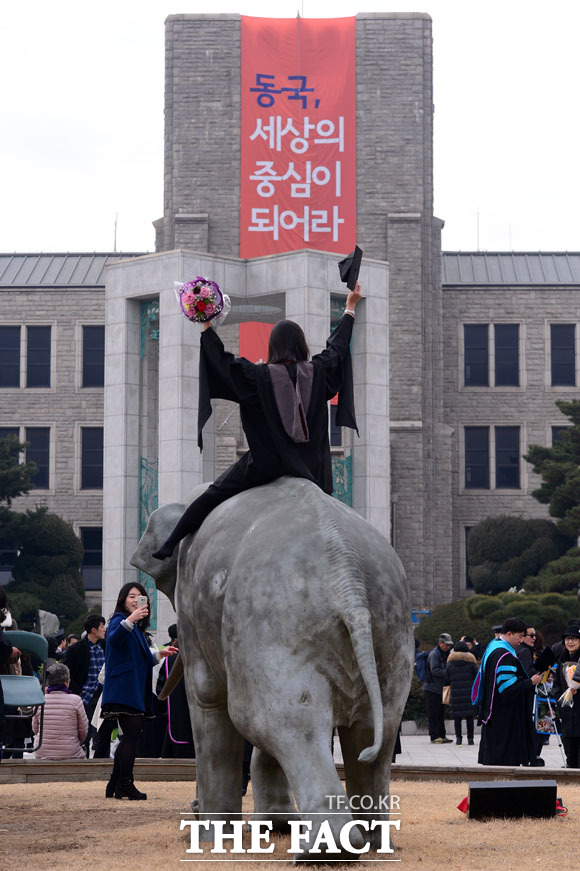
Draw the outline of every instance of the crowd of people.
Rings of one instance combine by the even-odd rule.
[[[561,735],[568,768],[580,768],[580,706],[573,703],[579,684],[570,683],[580,656],[580,620],[572,620],[562,635],[562,640],[547,648],[541,632],[519,618],[510,618],[501,625],[491,627],[495,637],[484,650],[475,638],[464,635],[455,643],[449,633],[441,633],[435,647],[427,654],[416,649],[416,673],[423,683],[430,741],[436,745],[452,743],[446,734],[445,721],[449,710],[454,723],[456,745],[463,744],[462,723],[465,719],[467,743],[473,745],[476,719],[481,728],[478,762],[485,765],[542,766],[541,751],[550,736],[535,728],[535,688],[541,683],[543,697],[552,698],[556,730]],[[562,701],[568,689],[567,701]]]
[[[189,710],[182,681],[167,702],[159,702],[157,698],[178,652],[177,625],[169,626],[169,642],[159,650],[148,632],[150,604],[146,591],[139,583],[127,583],[120,590],[114,612],[107,621],[102,615],[88,615],[82,635],[58,633],[47,638],[46,685],[44,711],[38,709],[34,715],[6,719],[0,683],[0,748],[4,747],[1,758],[22,758],[42,730],[42,740],[34,755],[38,759],[110,758],[114,738],[113,770],[105,796],[141,800],[147,798],[133,784],[133,767],[136,756],[159,758],[193,758],[195,754]],[[5,590],[0,585],[0,673],[37,675],[39,664],[12,645],[4,631],[19,628],[11,616]],[[157,668],[163,661],[169,668]]]

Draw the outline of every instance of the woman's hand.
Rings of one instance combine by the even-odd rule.
[[[148,616],[149,611],[147,603],[141,607],[139,607],[132,611],[126,618],[128,622],[134,623]]]
[[[12,653],[8,661],[9,663],[13,663],[16,662],[21,655],[21,651],[18,648],[14,647],[12,649]]]
[[[362,293],[360,285],[357,280],[354,291],[349,291],[346,302],[346,308],[351,310],[355,310],[357,303],[362,299]]]
[[[209,329],[211,329],[211,321],[205,321],[203,325],[203,331],[205,331]]]
[[[164,659],[179,652],[179,648],[171,646],[161,649],[158,651],[160,658]]]

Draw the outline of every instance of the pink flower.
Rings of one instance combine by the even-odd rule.
[[[207,298],[211,296],[211,290],[207,287],[205,286],[199,291],[199,295],[203,298]]]
[[[205,308],[204,314],[208,315],[212,315],[215,311],[215,307],[212,303],[208,303]]]
[[[183,296],[183,302],[186,307],[190,305],[195,304],[196,300],[196,294],[191,291],[187,291]]]

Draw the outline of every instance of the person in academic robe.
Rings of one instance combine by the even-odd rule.
[[[480,705],[480,720],[482,727],[478,759],[479,764],[516,766],[536,764],[536,736],[532,716],[532,696],[535,686],[541,679],[541,674],[528,675],[516,654],[516,650],[526,632],[526,623],[518,618],[510,618],[504,622],[499,638],[491,642],[486,649],[472,692],[472,702]]]
[[[186,509],[169,538],[153,556],[161,560],[169,557],[182,539],[197,530],[213,508],[232,496],[247,489],[268,483],[284,475],[309,479],[330,495],[333,491],[331,460],[328,432],[328,401],[338,393],[337,425],[356,429],[350,345],[356,306],[362,297],[359,282],[347,296],[345,312],[327,341],[325,350],[308,360],[309,352],[302,328],[292,321],[281,321],[273,327],[270,337],[267,364],[255,364],[226,352],[221,340],[209,322],[205,323],[200,345],[200,383],[198,429],[198,445],[203,448],[202,429],[211,414],[210,398],[226,399],[239,403],[243,429],[250,449]]]

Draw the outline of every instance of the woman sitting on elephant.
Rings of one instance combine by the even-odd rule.
[[[170,646],[158,651],[155,658],[152,654],[145,633],[149,623],[149,600],[145,589],[138,583],[129,582],[121,588],[114,612],[107,626],[105,660],[105,674],[101,713],[104,718],[117,718],[122,736],[115,752],[113,771],[106,789],[106,797],[125,798],[132,800],[144,800],[148,796],[136,789],[133,781],[133,771],[138,739],[142,731],[144,718],[153,716],[152,670],[155,663],[178,652],[176,648]],[[146,596],[146,604],[140,604],[139,596]]]
[[[211,510],[232,496],[250,488],[265,484],[285,475],[312,480],[327,493],[332,493],[332,475],[328,428],[328,401],[338,393],[337,425],[357,429],[354,408],[352,367],[349,349],[356,306],[362,297],[359,282],[348,295],[344,314],[327,341],[325,349],[308,363],[309,351],[302,329],[293,321],[281,321],[274,326],[270,335],[267,364],[253,364],[244,358],[237,358],[227,352],[210,322],[204,324],[200,350],[200,384],[198,430],[198,445],[202,448],[202,429],[211,414],[210,398],[227,399],[239,403],[243,429],[249,445],[249,451],[224,473],[187,508],[167,540],[152,556],[162,561],[170,556],[181,540],[198,529]]]

